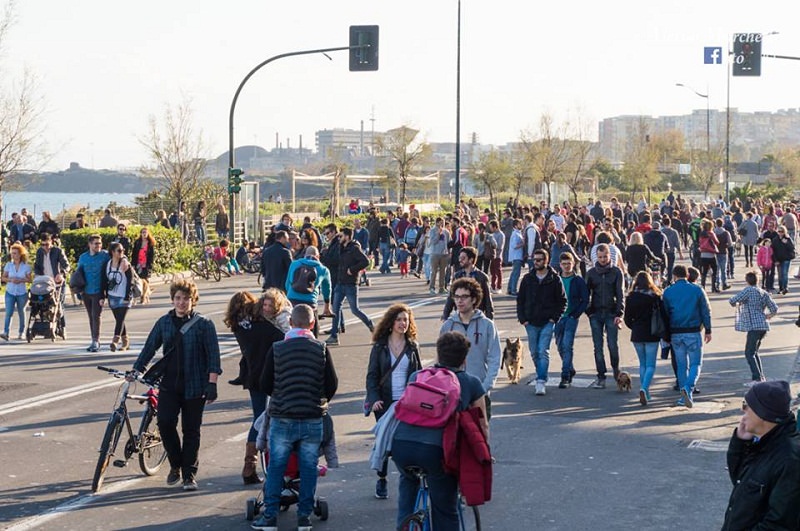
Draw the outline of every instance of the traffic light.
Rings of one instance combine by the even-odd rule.
[[[242,176],[245,172],[240,168],[228,168],[228,190],[229,194],[239,193],[241,190],[241,184],[244,180]]]
[[[760,76],[762,34],[758,33],[739,33],[734,34],[733,47],[733,53],[732,76]]]
[[[366,26],[350,26],[349,33],[349,71],[377,71],[379,63],[378,58],[379,26],[375,25],[370,25]]]

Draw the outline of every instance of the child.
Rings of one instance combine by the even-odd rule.
[[[248,241],[244,238],[242,242],[236,253],[235,260],[242,268],[247,268],[249,264],[250,260],[248,249]]]
[[[401,274],[401,278],[408,278],[410,254],[407,243],[401,243],[397,252],[397,260],[399,268]]]
[[[229,257],[228,252],[229,240],[223,239],[219,242],[219,246],[214,249],[213,259],[218,265],[226,267],[229,275],[234,275],[232,274],[240,275],[242,274],[238,264],[235,259]]]
[[[762,277],[761,288],[769,292],[774,291],[774,283],[775,271],[773,259],[773,251],[771,247],[771,238],[763,238],[759,243],[759,248],[756,257],[756,262],[762,273]]]

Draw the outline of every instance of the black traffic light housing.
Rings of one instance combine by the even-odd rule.
[[[375,25],[367,25],[363,26],[350,26],[349,37],[349,71],[374,71],[378,70],[379,62],[378,55],[379,33],[379,26]]]
[[[239,193],[241,190],[241,183],[245,180],[242,176],[245,172],[240,168],[228,168],[228,191],[230,194]]]
[[[732,76],[760,76],[761,58],[762,33],[735,33],[733,43],[733,51]]]

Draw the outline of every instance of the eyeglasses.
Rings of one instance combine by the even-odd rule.
[[[128,230],[124,227],[118,227],[118,231],[125,232]]]
[[[546,260],[543,258],[533,258],[532,262],[543,262]]]
[[[458,300],[467,300],[472,298],[473,297],[469,294],[455,294],[454,296],[453,294],[453,299]]]

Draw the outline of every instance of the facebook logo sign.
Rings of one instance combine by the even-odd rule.
[[[722,64],[722,47],[704,47],[704,64]]]

